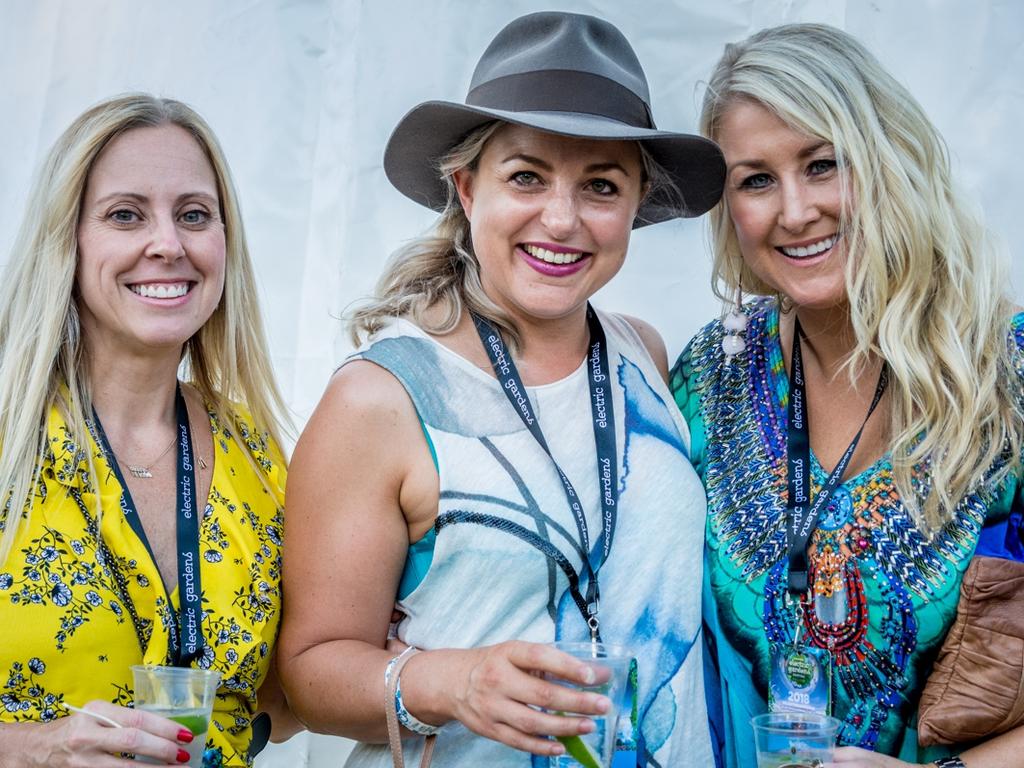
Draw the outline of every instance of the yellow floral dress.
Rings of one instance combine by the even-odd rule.
[[[55,409],[48,420],[48,450],[44,456],[29,523],[20,533],[0,573],[0,722],[49,721],[69,714],[62,704],[79,705],[97,698],[128,707],[133,703],[131,664],[168,664],[169,632],[179,605],[177,587],[169,596],[154,562],[120,510],[121,486],[94,440],[89,445],[99,478],[102,514],[99,535],[85,454],[75,445],[65,422]],[[285,470],[279,449],[252,429],[250,416],[239,407],[226,425],[210,414],[214,451],[212,484],[200,527],[200,567],[205,650],[194,666],[218,670],[222,676],[208,738],[205,765],[246,766],[257,691],[268,670],[281,612],[280,566]],[[263,481],[238,443],[243,443],[264,475]]]

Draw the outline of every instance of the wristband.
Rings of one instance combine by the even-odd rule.
[[[959,756],[953,756],[949,757],[936,759],[933,763],[938,768],[966,768],[965,764]]]
[[[401,726],[414,733],[426,736],[436,735],[442,727],[423,723],[408,711],[402,698],[401,687],[401,680],[399,675],[395,691],[394,705],[398,721]],[[410,646],[399,655],[390,660],[385,670],[385,687],[389,685],[394,668],[402,658],[412,655],[419,651],[414,647]]]

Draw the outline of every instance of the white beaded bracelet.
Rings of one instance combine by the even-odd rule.
[[[411,732],[426,736],[436,735],[442,727],[426,724],[419,720],[407,710],[402,698],[400,675],[396,685],[394,706],[399,724]],[[392,673],[399,660],[406,656],[417,653],[418,649],[410,646],[399,655],[390,660],[385,670],[385,687],[389,685]]]

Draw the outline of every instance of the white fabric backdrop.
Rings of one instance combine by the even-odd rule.
[[[619,26],[634,45],[647,72],[659,128],[693,130],[704,79],[726,43],[766,26],[795,21],[822,21],[848,30],[863,40],[914,93],[947,139],[962,185],[973,195],[1012,254],[1016,296],[1024,297],[1024,254],[1012,234],[1024,207],[1024,187],[1018,178],[1019,125],[1024,124],[1024,5],[1007,0],[557,0],[427,0],[184,0],[140,3],[132,0],[0,0],[0,144],[9,148],[0,154],[0,261],[5,261],[21,216],[31,174],[60,131],[89,104],[123,90],[144,90],[184,100],[198,109],[217,131],[231,162],[240,192],[278,375],[301,428],[331,372],[351,347],[338,319],[346,306],[369,291],[388,252],[426,227],[433,217],[390,188],[379,163],[389,131],[406,110],[426,99],[463,99],[474,64],[488,41],[510,18],[536,10],[562,9],[601,15]],[[709,289],[709,267],[703,221],[662,224],[636,233],[624,271],[596,298],[600,306],[643,316],[661,330],[672,356],[718,309]],[[338,739],[303,735],[263,753],[262,768],[336,766],[347,749]]]

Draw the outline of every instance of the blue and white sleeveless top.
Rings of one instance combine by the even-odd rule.
[[[436,524],[424,540],[413,545],[398,604],[407,617],[398,628],[400,640],[423,649],[481,646],[516,639],[539,642],[589,640],[589,630],[570,594],[565,572],[541,550],[549,542],[581,577],[580,591],[587,592],[576,526],[555,467],[512,408],[497,380],[408,322],[397,319],[354,355],[388,369],[407,389],[433,449],[441,486]],[[638,722],[644,766],[712,765],[702,680],[700,596],[705,498],[703,488],[688,459],[688,430],[637,332],[620,316],[599,313],[607,336],[616,421],[620,495],[610,555],[600,568],[602,640],[630,647],[638,663]],[[587,373],[583,361],[576,371],[560,381],[527,390],[552,453],[581,497],[595,551],[601,546],[601,519],[595,439],[592,428]],[[492,768],[546,766],[548,762],[477,736],[453,722],[439,733],[433,763],[437,768],[476,765]],[[359,744],[346,764],[360,768],[392,765],[387,746]],[[406,761],[418,765],[422,738],[406,742]],[[412,576],[414,552],[420,573]]]

